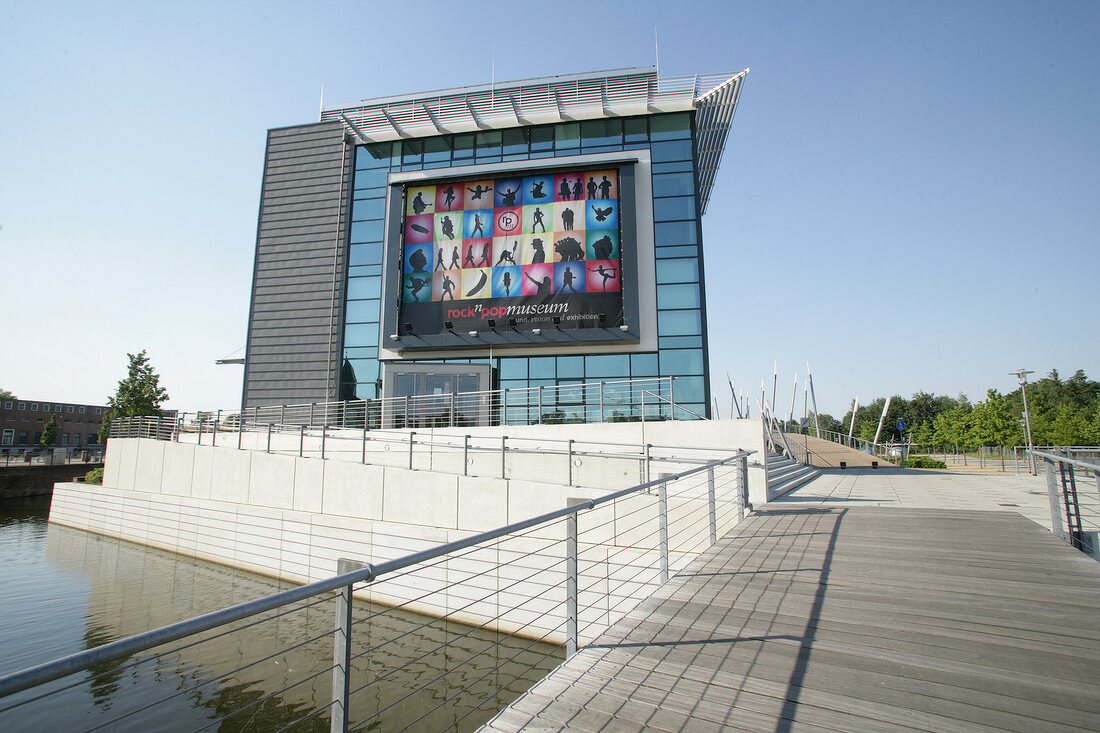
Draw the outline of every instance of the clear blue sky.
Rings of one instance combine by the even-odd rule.
[[[820,410],[842,415],[850,400],[925,390],[983,398],[985,388],[1014,389],[1010,368],[1100,374],[1097,279],[1100,268],[1100,103],[1095,76],[1100,65],[1100,2],[690,2],[510,4],[319,2],[3,2],[0,6],[0,245],[5,338],[0,343],[0,385],[30,399],[102,402],[124,374],[125,353],[146,349],[178,409],[232,407],[239,404],[241,368],[212,365],[244,346],[265,130],[316,120],[322,82],[326,104],[488,82],[493,56],[497,80],[654,64],[654,27],[658,27],[662,76],[751,69],[704,225],[712,365],[724,414],[729,406],[725,372],[755,395],[779,360],[779,411],[788,411],[793,377],[811,361]]]

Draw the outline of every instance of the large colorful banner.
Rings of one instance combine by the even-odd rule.
[[[490,318],[501,328],[528,330],[554,323],[560,328],[612,327],[622,322],[622,283],[619,178],[617,169],[544,173],[409,186],[405,187],[402,250],[402,304],[399,320],[400,329],[423,335],[445,332],[449,321],[453,330],[484,330]]]

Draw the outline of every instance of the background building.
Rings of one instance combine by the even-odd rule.
[[[13,398],[0,400],[0,450],[8,451],[39,447],[44,425],[53,416],[57,417],[58,433],[54,446],[75,449],[98,445],[98,434],[106,407],[101,405],[89,405],[29,400]]]
[[[380,99],[322,111],[321,122],[269,131],[262,190],[244,380],[243,406],[257,406],[506,388],[557,387],[584,382],[675,376],[673,399],[703,416],[711,412],[701,224],[745,73],[663,80],[650,67],[555,77]]]

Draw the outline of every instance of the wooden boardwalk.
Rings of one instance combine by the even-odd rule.
[[[1039,526],[1015,513],[883,507],[770,507],[749,518],[592,645],[582,650],[486,725],[486,730],[669,731],[1032,731],[1100,730],[1100,564],[1070,548]]]

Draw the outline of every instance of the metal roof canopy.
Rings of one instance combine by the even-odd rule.
[[[378,142],[535,125],[693,110],[697,110],[696,121],[700,207],[704,214],[748,68],[735,74],[659,78],[655,66],[540,78],[367,100],[351,105],[321,110],[320,121],[341,121],[348,131],[363,142]]]

